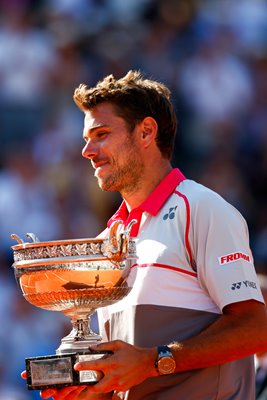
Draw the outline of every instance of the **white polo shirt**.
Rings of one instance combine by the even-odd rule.
[[[215,192],[191,180],[187,180],[178,169],[173,169],[140,206],[129,213],[124,202],[108,223],[109,227],[114,220],[121,219],[127,224],[134,218],[139,222],[132,227],[131,236],[135,236],[137,241],[137,262],[132,268],[127,282],[133,288],[126,298],[99,313],[105,319],[110,319],[110,340],[121,339],[135,345],[147,347],[167,344],[174,340],[180,341],[196,335],[218,318],[227,304],[252,299],[263,302],[253,263],[246,222],[238,211]],[[132,400],[172,400],[180,398],[189,400],[234,399],[254,399],[254,369],[252,356],[222,365],[149,379],[129,391],[125,398]]]

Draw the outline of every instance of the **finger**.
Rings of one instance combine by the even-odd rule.
[[[103,355],[103,357],[96,359],[92,359],[89,361],[80,361],[75,363],[74,366],[74,370],[79,371],[89,370],[102,371],[106,369],[106,368],[110,368],[111,362],[110,357],[113,355],[111,354],[109,355]]]
[[[44,399],[49,399],[47,398],[53,397],[54,400],[69,400],[77,398],[75,397],[87,386],[69,386],[62,389],[58,390],[54,388],[45,389],[40,392],[40,396]]]
[[[111,385],[110,380],[111,379],[105,379],[105,377],[102,378],[102,379],[93,385],[88,386],[87,390],[92,393],[108,393],[112,392],[115,388]]]
[[[74,364],[74,370],[79,372],[80,371],[92,370],[97,371],[103,371],[107,368],[110,367],[110,363],[108,363],[104,360],[106,359],[98,359],[100,360],[85,361],[81,361]]]
[[[21,377],[24,379],[28,378],[27,377],[26,371],[25,370],[21,373]]]
[[[44,399],[47,399],[53,396],[57,393],[57,390],[52,388],[50,389],[46,389],[41,391],[40,393],[40,397]]]
[[[54,389],[56,388],[51,388],[45,389],[40,392],[40,396],[44,399],[47,399],[53,396],[55,398],[62,399],[66,398],[64,397],[76,388],[74,387],[67,387],[60,390]]]
[[[58,393],[54,396],[54,400],[76,400],[80,399],[79,395],[85,390],[86,386],[77,386],[75,387],[69,387],[70,390],[64,390],[58,391]]]
[[[123,342],[120,340],[113,340],[115,341],[105,342],[101,343],[92,345],[89,347],[90,350],[95,351],[115,351],[123,347],[124,342]]]
[[[114,354],[107,354],[103,354],[102,358],[93,359],[89,361],[81,361],[77,362],[74,366],[75,371],[90,370],[98,370],[102,371],[106,369],[106,368],[110,368],[111,362],[110,357]],[[113,353],[118,350],[123,348],[128,345],[124,342],[120,340],[116,340],[114,341],[101,343],[96,345],[93,345],[89,347],[90,350],[99,352],[104,351],[109,351]]]

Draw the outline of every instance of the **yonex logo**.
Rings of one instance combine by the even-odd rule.
[[[249,288],[257,289],[257,286],[255,282],[249,281],[245,280],[247,281],[237,282],[232,284],[231,289],[232,290],[237,290],[241,288],[241,286],[245,286],[246,288],[251,287]]]
[[[174,219],[176,210],[177,208],[177,206],[173,207],[170,208],[168,213],[167,213],[163,216],[163,220],[172,219]]]
[[[242,282],[236,282],[238,283],[233,283],[231,289],[233,290],[240,289],[242,284]]]
[[[249,255],[240,252],[237,252],[230,254],[219,257],[218,258],[220,265],[221,265],[233,262],[241,259],[245,261],[250,263],[251,261],[251,259]]]

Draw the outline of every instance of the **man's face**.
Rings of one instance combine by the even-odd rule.
[[[110,191],[118,191],[123,195],[128,193],[132,193],[136,191],[141,183],[142,173],[144,167],[140,154],[137,137],[140,129],[138,125],[132,132],[129,132],[125,120],[117,115],[115,109],[111,103],[101,103],[93,109],[85,113],[83,138],[84,137],[86,143],[82,152],[83,157],[90,159],[99,185],[103,190]]]

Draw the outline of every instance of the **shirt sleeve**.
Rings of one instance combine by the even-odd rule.
[[[241,214],[231,205],[215,192],[208,191],[200,194],[191,209],[192,245],[200,284],[218,306],[221,310],[228,304],[253,299],[264,303],[254,266],[253,256],[249,244],[249,236],[247,224]]]

